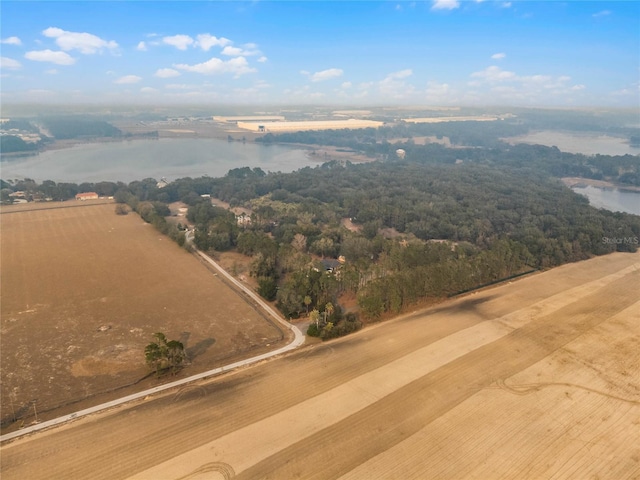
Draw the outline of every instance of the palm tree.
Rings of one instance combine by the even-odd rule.
[[[334,311],[334,307],[331,302],[328,302],[325,306],[325,324],[330,316],[331,318],[331,316]]]
[[[320,314],[318,310],[316,309],[315,309],[310,313],[309,317],[311,321],[311,322],[315,322],[316,326],[316,328],[319,328],[319,324]]]
[[[303,303],[305,304],[307,313],[307,317],[309,314],[309,307],[312,302],[312,298],[308,295],[307,294],[304,298]]]

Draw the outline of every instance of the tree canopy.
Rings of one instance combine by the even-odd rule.
[[[144,354],[147,365],[159,376],[162,372],[169,371],[174,375],[181,368],[186,360],[186,355],[184,345],[180,342],[176,340],[167,340],[166,336],[162,333],[154,333],[156,341],[148,344],[145,348]]]

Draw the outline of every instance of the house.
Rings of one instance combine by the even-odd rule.
[[[247,213],[243,212],[239,214],[236,214],[236,221],[239,226],[245,227],[251,224],[251,216],[246,214]]]
[[[82,192],[84,193],[80,193],[76,194],[75,199],[84,201],[87,200],[98,199],[99,195],[95,192]]]
[[[336,271],[342,264],[339,260],[331,259],[322,259],[321,261],[324,268],[326,272],[330,272],[332,273]]]

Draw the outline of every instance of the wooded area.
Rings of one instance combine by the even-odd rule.
[[[425,299],[440,298],[537,269],[542,269],[616,251],[636,251],[637,242],[605,242],[604,238],[640,238],[640,216],[595,209],[584,198],[562,184],[558,177],[569,176],[604,179],[638,185],[640,164],[636,156],[577,155],[538,145],[506,145],[496,137],[505,131],[494,122],[465,122],[464,131],[461,125],[413,125],[353,131],[311,132],[266,136],[264,140],[330,144],[364,152],[379,160],[361,164],[329,162],[315,168],[307,167],[292,173],[267,173],[258,168],[243,167],[231,170],[224,178],[182,178],[161,187],[151,178],[129,183],[57,184],[48,180],[41,185],[29,180],[3,185],[3,197],[18,189],[62,200],[82,191],[95,191],[127,204],[148,222],[184,246],[185,233],[165,220],[168,203],[180,200],[190,205],[187,219],[195,225],[193,242],[200,250],[214,252],[234,249],[252,258],[250,273],[257,279],[259,293],[276,304],[287,318],[316,311],[321,319],[314,333],[327,338],[358,328],[353,315],[346,319],[339,299],[356,296],[363,316],[372,320],[387,312],[397,312]],[[385,138],[429,133],[446,134],[460,143],[476,143],[481,136],[489,147],[450,148],[437,144],[418,145],[409,140],[391,145]],[[228,210],[211,205],[210,196],[251,212],[238,217]],[[406,151],[403,160],[396,153],[398,147]]]

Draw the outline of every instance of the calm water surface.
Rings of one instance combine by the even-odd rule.
[[[612,211],[618,211],[640,215],[640,192],[627,191],[614,188],[602,188],[590,186],[584,187],[572,187],[575,192],[587,197],[591,205],[597,208],[601,208]]]
[[[591,134],[573,133],[553,131],[540,131],[521,136],[508,138],[504,139],[513,144],[519,143],[536,144],[550,146],[555,146],[562,151],[572,153],[579,153],[587,155],[593,155],[597,154],[606,155],[640,155],[640,148],[630,146],[627,139],[607,135]]]
[[[158,179],[165,176],[168,180],[186,177],[198,177],[206,175],[213,177],[223,177],[230,169],[248,166],[261,168],[266,172],[289,172],[308,166],[314,166],[320,164],[308,157],[305,150],[278,145],[265,146],[260,144],[233,142],[215,139],[159,139],[155,140],[136,140],[117,142],[82,144],[69,148],[46,151],[34,156],[2,161],[1,172],[2,179],[31,178],[39,182],[50,180],[58,182],[75,182],[119,181],[128,182],[151,177]]]

